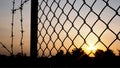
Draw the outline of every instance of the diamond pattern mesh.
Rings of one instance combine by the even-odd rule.
[[[39,9],[38,16],[38,50],[39,56],[46,56],[48,57],[53,56],[60,50],[64,50],[64,52],[69,51],[71,52],[74,48],[81,48],[84,50],[85,50],[91,46],[89,45],[93,45],[98,48],[108,49],[116,43],[120,43],[120,4],[119,4],[115,6],[114,6],[112,2],[114,0],[39,0],[39,6],[38,11]],[[89,55],[94,52],[90,51],[86,53],[90,54]],[[120,45],[120,44],[115,45],[118,46]],[[118,1],[119,3],[120,3],[120,1]]]

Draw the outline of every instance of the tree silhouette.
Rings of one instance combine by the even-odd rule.
[[[80,48],[75,48],[77,49],[73,49],[72,52],[67,51],[65,55],[63,50],[60,50],[56,55],[51,57],[51,58],[46,57],[42,57],[35,59],[37,60],[32,60],[31,57],[27,57],[25,54],[23,55],[20,53],[19,53],[15,55],[10,56],[0,55],[0,66],[15,66],[13,65],[22,66],[54,66],[52,67],[57,66],[69,66],[67,67],[71,66],[69,67],[74,66],[118,66],[120,65],[119,60],[120,62],[120,56],[116,56],[113,52],[113,51],[108,49],[107,51],[100,50],[98,49],[95,54],[95,57],[90,57]]]
[[[103,57],[104,52],[105,51],[101,50],[98,49],[95,54],[96,59],[97,58],[99,58]]]

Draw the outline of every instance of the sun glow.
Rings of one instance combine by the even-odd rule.
[[[90,44],[88,48],[88,50],[93,51],[91,52],[95,53],[97,49],[95,47],[93,44]]]
[[[95,47],[95,45],[91,43],[87,45],[85,44],[86,47],[83,48],[86,54],[90,56],[91,57],[95,57],[94,53],[97,51],[97,47]]]

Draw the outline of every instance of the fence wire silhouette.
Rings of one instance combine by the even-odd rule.
[[[3,46],[12,56],[14,53],[14,47],[13,49],[14,45],[14,27],[15,19],[15,15],[17,11],[20,11],[20,24],[21,28],[20,33],[21,31],[20,44],[21,50],[21,54],[23,54],[23,42],[24,34],[23,21],[23,7],[25,4],[26,3],[30,0],[22,0],[20,1],[20,5],[19,6],[18,5],[16,9],[16,0],[12,0],[12,11],[11,9],[12,13],[12,17],[11,21],[12,19],[11,24],[11,50],[10,50],[3,44],[2,43],[2,42],[0,43],[5,46]]]
[[[115,7],[111,6],[111,0],[99,0],[101,1],[95,0],[37,0],[39,1],[38,10],[38,46],[38,55],[41,57],[47,56],[48,57],[54,56],[56,54],[61,50],[68,51],[70,51],[75,48],[82,48],[85,46],[90,46],[88,42],[88,38],[92,38],[90,37],[92,36],[96,38],[95,41],[94,46],[98,46],[98,44],[102,44],[106,49],[108,49],[117,41],[119,41],[120,43],[120,28],[119,30],[120,24],[117,25],[118,30],[116,32],[115,28],[113,30],[113,27],[116,27],[111,25],[115,23],[114,19],[115,20],[120,20],[120,5],[116,6]],[[8,49],[1,41],[0,44],[12,55],[13,55],[14,37],[14,22],[15,16],[14,16],[17,11],[20,11],[20,15],[21,19],[20,18],[21,26],[21,35],[20,42],[21,52],[23,55],[23,40],[24,36],[23,19],[23,7],[29,0],[21,0],[21,3],[19,7],[17,8],[15,8],[15,6],[16,0],[13,0],[12,2],[13,6],[12,11],[11,32],[11,50]],[[113,38],[107,45],[106,42],[108,40],[103,39],[103,38],[108,31],[109,33],[109,37],[113,36]],[[112,14],[113,15],[108,15],[108,17],[103,17],[106,16],[108,12],[111,12]],[[94,52],[91,51],[88,55],[89,55]],[[101,28],[102,28],[102,30],[98,30]],[[98,25],[101,24],[102,24],[102,26]],[[94,18],[93,19],[93,20],[90,19]],[[102,5],[97,5],[100,4]],[[120,45],[115,45],[118,46]],[[105,13],[106,15],[104,15]],[[96,10],[97,9],[99,10]],[[94,41],[94,38],[93,39]]]
[[[104,45],[105,48],[108,49],[116,42],[114,41],[119,41],[120,43],[120,29],[117,30],[119,31],[115,31],[115,30],[111,28],[111,22],[113,25],[113,21],[117,16],[119,20],[120,15],[119,11],[120,9],[120,5],[119,5],[116,7],[115,8],[110,5],[110,1],[112,0],[99,0],[101,1],[95,0],[39,0],[38,17],[38,54],[43,57],[43,56],[47,56],[49,57],[55,55],[56,52],[57,54],[60,50],[69,51],[74,48],[81,48],[85,46],[86,44],[89,48],[89,44],[87,40],[91,35],[95,37],[96,39],[94,45],[95,46],[100,43],[100,44]],[[106,44],[105,40],[103,38],[108,31],[109,33],[109,35],[114,37],[110,43]],[[108,12],[112,12],[113,14],[111,15],[107,15],[110,17],[104,17]],[[76,44],[76,40],[79,40],[80,44]],[[94,52],[91,51],[88,55],[89,55]],[[102,31],[100,31],[100,28],[102,28]],[[82,31],[85,31],[85,33],[82,33]],[[102,26],[98,25],[101,24],[102,24]],[[99,10],[97,11],[96,9],[97,9]],[[120,24],[118,24],[119,25],[120,27]],[[98,7],[96,8],[94,7]],[[93,21],[92,19],[93,17]],[[114,27],[116,27],[115,25]],[[97,28],[97,32],[96,30]],[[117,44],[116,46],[118,46]],[[94,41],[94,38],[93,39]]]

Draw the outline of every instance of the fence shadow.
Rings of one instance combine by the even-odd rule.
[[[42,67],[44,66],[47,67],[51,66],[49,67],[55,67],[59,66],[61,67],[65,66],[72,67],[89,67],[104,66],[112,66],[116,67],[120,65],[119,60],[120,62],[120,56],[116,56],[113,52],[112,50],[103,51],[101,50],[97,50],[95,54],[95,57],[90,57],[81,49],[75,49],[71,52],[73,53],[67,52],[68,53],[64,54],[63,50],[60,50],[56,55],[51,57],[51,58],[46,57],[42,57],[35,59],[33,59],[25,55],[26,54],[22,55],[23,54],[19,53],[16,55],[10,56],[0,55],[0,67],[8,66],[12,67],[17,66],[21,67],[25,66],[29,67],[33,66]]]

